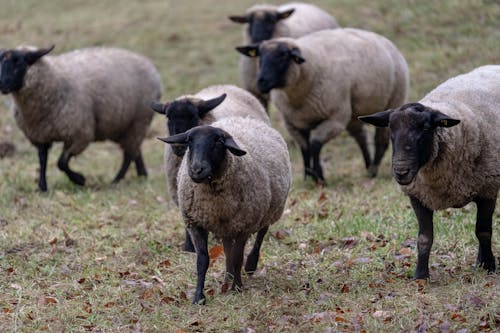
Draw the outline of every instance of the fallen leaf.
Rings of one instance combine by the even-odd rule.
[[[392,320],[391,312],[382,310],[376,310],[372,315],[373,317],[377,319],[381,319],[385,322],[388,322]]]
[[[105,308],[109,308],[114,306],[115,304],[115,303],[111,301],[109,302],[108,302],[103,305]]]
[[[290,235],[290,233],[288,231],[284,230],[277,230],[273,235],[276,239],[281,240],[285,239],[286,237]]]
[[[181,329],[178,329],[174,332],[177,333],[186,333],[188,332]]]
[[[55,298],[50,296],[45,296],[40,298],[39,297],[39,302],[37,302],[41,305],[46,305],[57,304],[58,302],[59,301]]]
[[[52,237],[54,238],[49,239],[48,243],[51,245],[52,245],[56,244],[58,240],[57,237]]]
[[[83,306],[83,310],[88,313],[91,314],[93,312],[92,309],[91,305],[89,303],[85,303]]]
[[[359,240],[357,238],[353,237],[346,237],[342,239],[342,242],[341,247],[344,249],[351,249],[355,247],[358,243]]]
[[[466,322],[466,318],[458,313],[456,312],[454,312],[451,317],[451,318],[453,321],[462,322]]]
[[[209,251],[209,256],[210,260],[214,260],[220,256],[224,253],[224,249],[222,245],[220,244],[216,244],[218,245],[214,245]]]
[[[321,192],[317,202],[320,203],[325,202],[323,201],[327,200],[327,197],[325,193],[323,192]]]
[[[65,240],[65,244],[67,247],[74,246],[76,243],[76,241],[70,237],[66,230],[63,228],[62,228]]]
[[[157,266],[160,268],[167,268],[171,266],[171,262],[167,259],[168,260],[161,261]]]
[[[412,252],[411,248],[405,247],[402,248],[398,250],[398,254],[402,255],[403,256],[411,256]]]
[[[343,284],[342,288],[341,289],[342,293],[348,293],[350,290],[349,286],[347,284]]]
[[[3,307],[2,310],[3,313],[9,313],[13,311],[11,309],[7,307]]]

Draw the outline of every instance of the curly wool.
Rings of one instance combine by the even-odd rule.
[[[246,91],[233,85],[214,85],[203,89],[194,95],[185,95],[178,98],[176,100],[189,98],[194,101],[199,100],[207,100],[212,99],[226,93],[227,95],[224,101],[214,109],[206,114],[202,120],[200,125],[208,125],[217,120],[227,117],[247,117],[256,119],[270,125],[270,119],[262,106],[255,97]],[[178,206],[177,189],[177,175],[182,158],[174,154],[171,147],[166,144],[164,153],[165,159],[165,168],[168,193],[174,204]]]
[[[491,65],[478,68],[468,73],[450,79],[440,85],[424,97],[419,103],[439,111],[453,118],[461,120],[460,124],[450,128],[437,128],[432,149],[431,158],[419,171],[414,181],[408,185],[400,187],[405,194],[417,197],[428,209],[437,210],[452,207],[461,207],[470,202],[476,197],[494,199],[500,189],[500,107],[500,66]]]
[[[72,155],[77,155],[87,147],[90,142],[108,139],[119,143],[124,150],[133,156],[137,154],[153,116],[149,105],[151,101],[160,99],[162,87],[160,75],[152,63],[146,57],[121,49],[100,47],[83,49],[55,56],[44,56],[28,69],[25,79],[25,85],[21,90],[12,93],[13,99],[13,113],[19,127],[32,143],[39,144],[63,141]]]
[[[225,162],[220,175],[209,184],[193,182],[188,173],[188,153],[183,159],[178,176],[178,190],[179,206],[183,215],[185,223],[189,226],[198,226],[214,233],[216,237],[225,238],[234,238],[239,235],[248,235],[274,223],[281,217],[291,184],[291,169],[288,151],[286,144],[279,132],[262,122],[248,118],[231,117],[215,122],[211,126],[223,129],[233,136],[240,148],[246,151],[246,155],[237,157],[227,152]]]

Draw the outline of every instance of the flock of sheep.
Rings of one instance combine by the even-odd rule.
[[[64,146],[57,165],[75,184],[84,185],[85,177],[69,168],[69,159],[79,154],[93,141],[110,140],[117,142],[123,150],[123,163],[114,180],[120,181],[133,161],[140,176],[147,175],[140,148],[155,111],[166,116],[169,136],[164,138],[167,187],[172,200],[180,208],[186,227],[185,250],[197,253],[197,285],[193,303],[205,303],[203,291],[209,260],[207,245],[208,232],[213,232],[223,243],[226,260],[226,279],[236,291],[242,287],[241,274],[245,244],[252,233],[257,235],[244,267],[249,275],[256,270],[261,246],[268,227],[281,217],[291,184],[291,168],[287,145],[278,131],[272,127],[266,110],[269,102],[273,103],[281,114],[288,131],[302,151],[305,177],[310,176],[318,183],[325,184],[319,153],[323,145],[346,129],[360,147],[368,174],[374,178],[391,138],[392,146],[392,173],[404,193],[409,196],[419,224],[418,257],[415,279],[429,278],[428,260],[433,240],[433,211],[450,207],[461,207],[470,202],[477,203],[476,235],[479,241],[477,264],[491,272],[495,272],[495,257],[491,249],[492,221],[500,182],[500,65],[484,66],[444,82],[417,103],[405,104],[409,87],[408,65],[400,52],[388,39],[373,32],[340,27],[331,15],[313,5],[301,3],[290,3],[282,6],[256,5],[240,16],[230,16],[231,21],[244,25],[239,67],[242,89],[232,85],[216,85],[166,103],[161,102],[162,83],[156,67],[143,56],[124,50],[104,47],[83,49],[55,56],[47,55],[53,48],[40,49],[24,46],[9,50],[0,50],[0,92],[12,95],[14,116],[19,127],[38,151],[40,167],[38,187],[40,191],[47,191],[46,170],[48,152],[53,142],[63,142]],[[363,122],[376,125],[374,157],[369,152]]]

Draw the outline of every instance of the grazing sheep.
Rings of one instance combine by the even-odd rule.
[[[261,245],[269,226],[278,220],[282,214],[291,183],[291,169],[287,146],[281,135],[274,129],[261,121],[249,118],[229,117],[213,123],[212,126],[205,125],[196,127],[184,133],[161,139],[169,144],[186,145],[188,149],[180,167],[178,177],[178,195],[180,209],[195,246],[197,255],[197,286],[193,303],[205,303],[203,291],[205,277],[209,262],[207,243],[208,232],[213,232],[215,236],[222,239],[226,258],[226,283],[233,279],[232,290],[238,290],[242,287],[241,272],[245,244],[250,235],[257,232],[256,241],[245,263],[245,271],[250,274],[256,270]]]
[[[388,146],[389,136],[387,129],[377,129],[375,136],[375,155],[373,161],[368,150],[365,129],[356,116],[371,114],[384,109],[401,105],[406,99],[408,87],[408,67],[406,61],[396,47],[387,39],[372,32],[347,28],[315,32],[297,39],[282,38],[266,41],[257,46],[245,46],[236,48],[239,52],[250,57],[260,57],[260,69],[257,84],[260,91],[264,93],[271,91],[271,99],[283,116],[288,131],[301,148],[306,176],[310,174],[318,183],[325,183],[319,155],[322,146],[346,128],[355,139],[361,149],[366,167],[372,177],[376,176],[379,164]]]
[[[415,279],[424,279],[429,277],[428,261],[433,240],[433,211],[453,207],[461,207],[474,200],[477,206],[476,235],[479,241],[478,264],[491,272],[495,272],[495,258],[491,250],[492,218],[500,185],[500,103],[500,66],[491,65],[478,68],[464,75],[460,75],[445,82],[426,95],[419,103],[406,104],[398,109],[384,111],[359,119],[376,126],[390,128],[393,151],[392,172],[402,191],[409,196],[419,224],[418,249],[418,258]]]
[[[151,104],[152,109],[161,114],[166,115],[168,133],[170,136],[182,133],[196,126],[204,124],[210,124],[217,120],[230,116],[235,116],[248,117],[260,120],[270,125],[270,120],[264,109],[257,100],[256,98],[246,91],[233,85],[214,85],[206,88],[193,95],[182,96],[171,102],[165,104],[154,102]],[[167,187],[170,196],[173,202],[178,206],[177,191],[177,174],[186,148],[186,146],[165,146],[165,160]],[[187,232],[184,246],[184,250],[194,252],[194,248]]]
[[[135,162],[138,175],[147,176],[140,149],[141,144],[154,114],[149,108],[150,101],[160,99],[162,87],[160,76],[153,64],[143,56],[124,50],[112,48],[87,48],[55,56],[46,56],[55,46],[44,49],[38,49],[27,47],[0,51],[0,91],[4,94],[12,94],[14,116],[19,127],[30,141],[38,150],[40,169],[38,187],[40,191],[46,191],[46,168],[48,152],[53,142],[61,141],[65,144],[57,164],[60,169],[65,172],[71,181],[79,185],[85,185],[85,176],[71,170],[68,164],[71,158],[81,153],[91,142],[108,139],[117,142],[124,152],[123,163],[114,180],[116,182],[123,178],[131,162]]]
[[[311,4],[293,2],[277,6],[265,4],[254,5],[247,10],[245,15],[239,16],[235,15],[229,17],[231,21],[242,24],[246,24],[243,30],[243,44],[256,44],[269,39],[280,37],[286,37],[297,38],[315,31],[340,27],[334,17],[321,9]],[[241,56],[239,62],[239,71],[240,81],[244,89],[248,90],[260,100],[263,105],[267,108],[269,98],[268,94],[264,94],[259,91],[256,86],[258,71],[258,62],[254,59]]]

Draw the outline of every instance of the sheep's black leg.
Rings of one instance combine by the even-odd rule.
[[[370,167],[369,172],[372,177],[375,177],[382,159],[389,145],[390,136],[390,132],[389,128],[376,128],[375,136],[374,140],[375,142],[375,153],[373,163]]]
[[[195,293],[193,301],[193,304],[205,304],[205,296],[203,293],[204,286],[206,273],[208,269],[209,263],[208,247],[207,243],[208,239],[208,233],[205,229],[198,227],[193,227],[188,229],[190,233],[194,246],[196,250],[197,258],[197,284]]]
[[[410,200],[419,224],[419,232],[417,244],[418,250],[418,255],[417,266],[415,274],[415,279],[425,279],[429,278],[429,270],[428,265],[430,253],[433,242],[433,211],[423,206],[421,202],[417,198],[410,196]]]
[[[70,153],[63,149],[63,152],[58,160],[58,161],[57,165],[59,169],[66,173],[70,180],[75,184],[83,186],[85,183],[85,178],[82,174],[72,171],[69,167],[69,160],[70,160],[72,156]]]
[[[309,143],[310,131],[308,130],[299,130],[299,134],[302,136],[303,140],[306,144],[306,146],[301,146],[301,151],[303,160],[304,168],[304,180],[306,180],[307,176],[311,176],[314,180],[315,178],[315,174],[313,170],[312,168],[311,170],[311,158],[310,147]]]
[[[230,283],[234,282],[235,274],[235,269],[233,265],[233,258],[234,250],[233,252],[234,242],[235,240],[231,238],[226,238],[222,240],[223,244],[224,252],[225,256],[226,268],[225,283]]]
[[[323,171],[320,162],[320,152],[323,145],[320,141],[313,140],[310,145],[310,149],[312,157],[313,163],[314,180],[319,184],[324,185],[325,181],[323,175]]]
[[[247,274],[251,275],[256,271],[260,253],[260,249],[263,242],[264,237],[268,230],[268,227],[264,227],[258,231],[253,248],[252,249],[247,258],[245,266],[245,270]]]
[[[245,245],[248,237],[246,236],[239,236],[234,240],[233,245],[231,251],[231,261],[232,261],[231,265],[233,268],[234,273],[234,278],[231,290],[236,291],[241,291],[242,289],[241,271],[243,263]]]
[[[185,240],[184,247],[184,251],[191,252],[195,252],[195,248],[192,241],[191,237],[187,228],[186,227]]]
[[[123,161],[119,171],[115,177],[112,183],[117,183],[124,178],[125,175],[132,161],[131,155],[126,152],[124,152],[123,157]]]
[[[36,145],[38,152],[39,162],[40,166],[39,175],[38,189],[42,192],[46,192],[47,190],[46,177],[46,169],[48,157],[48,152],[51,146],[50,142],[49,144],[38,144]]]
[[[352,120],[347,127],[347,129],[350,134],[356,141],[362,153],[364,160],[366,169],[370,172],[369,167],[370,169],[371,163],[371,159],[368,147],[366,133],[362,124],[360,120]],[[375,176],[370,173],[370,176]]]
[[[142,176],[147,177],[147,172],[143,159],[142,154],[139,150],[139,153],[135,159],[134,160],[138,176]]]
[[[475,200],[477,207],[477,216],[475,233],[479,241],[479,245],[477,261],[478,266],[483,268],[490,272],[495,272],[495,258],[493,255],[491,247],[492,229],[492,217],[495,209],[496,199],[490,199],[476,198]]]

